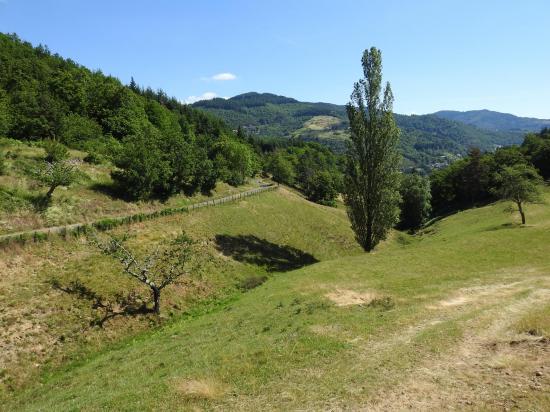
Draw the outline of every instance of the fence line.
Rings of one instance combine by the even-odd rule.
[[[37,229],[8,234],[0,236],[0,248],[15,243],[23,244],[29,241],[35,242],[48,240],[50,236],[56,234],[66,238],[69,235],[78,235],[85,233],[91,229],[96,229],[102,231],[108,230],[121,225],[135,223],[181,213],[187,213],[194,210],[206,207],[215,206],[222,204],[239,200],[251,196],[257,195],[264,192],[277,189],[278,185],[268,185],[231,195],[219,198],[191,204],[180,208],[167,208],[157,211],[145,213],[141,213],[119,217],[106,218],[89,223],[77,223],[61,226]]]

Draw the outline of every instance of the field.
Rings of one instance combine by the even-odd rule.
[[[2,280],[2,293],[13,325],[29,324],[30,336],[19,339],[27,346],[15,343],[13,366],[3,372],[5,405],[9,410],[202,410],[311,410],[372,409],[547,410],[550,406],[550,227],[549,192],[545,191],[545,203],[527,207],[528,226],[520,227],[504,202],[462,212],[435,222],[417,236],[396,232],[372,254],[363,254],[355,245],[343,210],[313,205],[285,189],[242,202],[132,226],[132,245],[138,250],[185,229],[204,245],[204,261],[198,274],[169,292],[163,304],[164,319],[159,323],[146,316],[112,318],[101,327],[89,327],[91,314],[90,302],[51,287],[51,278],[59,277],[58,284],[65,285],[77,279],[96,292],[110,296],[128,286],[109,261],[93,252],[83,239],[26,246],[2,256],[9,273]],[[265,283],[242,281],[260,276],[267,276]],[[41,358],[36,345],[46,348]]]
[[[192,277],[165,291],[161,321],[157,322],[154,317],[137,313],[136,308],[148,298],[147,291],[123,275],[119,263],[104,256],[84,238],[64,240],[55,236],[52,241],[22,246],[12,245],[0,251],[0,272],[4,274],[0,282],[0,295],[3,305],[0,315],[0,340],[2,348],[0,355],[0,387],[9,392],[26,384],[45,367],[52,367],[80,357],[109,343],[179,318],[185,313],[208,310],[238,296],[243,290],[263,281],[275,272],[287,271],[313,262],[358,252],[343,210],[322,207],[305,201],[299,196],[280,188],[281,192],[266,193],[231,204],[197,210],[187,214],[174,215],[118,228],[116,232],[130,234],[129,246],[140,255],[152,250],[159,244],[176,236],[183,230],[197,242],[197,268]],[[286,227],[295,227],[295,231],[287,232]]]

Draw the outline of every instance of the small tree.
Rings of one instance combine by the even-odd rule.
[[[400,190],[401,200],[401,213],[399,226],[403,229],[417,230],[423,225],[429,216],[431,211],[431,206],[430,202],[431,198],[430,185],[429,179],[417,174],[406,174],[402,176]]]
[[[51,201],[52,194],[57,187],[62,186],[70,186],[76,179],[76,166],[74,162],[68,161],[57,161],[55,162],[45,162],[45,164],[35,172],[35,178],[44,185],[48,186],[48,190],[45,196],[48,203]]]
[[[174,283],[181,277],[189,274],[188,266],[192,256],[192,248],[194,243],[184,232],[175,239],[167,245],[151,253],[143,259],[138,259],[132,251],[124,245],[125,238],[119,238],[112,236],[105,242],[100,240],[97,236],[90,236],[91,242],[97,246],[105,255],[113,257],[122,264],[123,270],[126,274],[147,286],[150,290],[153,303],[153,307],[152,311],[158,315],[160,312],[161,291],[169,285]]]
[[[522,224],[526,223],[525,213],[523,207],[524,203],[532,203],[540,200],[540,192],[539,185],[543,180],[534,168],[525,164],[518,164],[513,166],[506,166],[496,175],[495,180],[498,186],[495,191],[496,195],[505,200],[509,200],[514,202],[521,217]]]

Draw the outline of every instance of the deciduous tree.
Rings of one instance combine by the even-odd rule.
[[[145,285],[149,288],[153,304],[152,312],[160,315],[161,292],[168,286],[174,283],[181,277],[189,274],[194,243],[184,232],[172,241],[152,252],[141,260],[125,243],[126,238],[111,236],[107,241],[99,239],[96,234],[89,237],[90,241],[98,247],[104,254],[117,260],[121,263],[124,273]]]
[[[380,50],[373,48],[364,51],[362,62],[364,78],[355,83],[350,103],[346,106],[350,124],[351,142],[348,148],[344,195],[346,206],[356,238],[365,251],[370,251],[382,240],[386,238],[388,232],[397,221],[399,216],[399,178],[400,156],[398,151],[399,133],[393,114],[393,95],[388,82],[382,93],[382,58]]]
[[[498,185],[496,193],[500,198],[514,202],[521,217],[522,224],[526,223],[524,207],[525,203],[540,201],[540,192],[539,185],[542,181],[536,170],[531,166],[523,164],[516,164],[518,165],[504,167],[498,174],[495,179]]]

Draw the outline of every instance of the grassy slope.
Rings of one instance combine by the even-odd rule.
[[[445,408],[498,410],[514,407],[542,410],[550,408],[548,338],[546,317],[550,295],[550,212],[548,203],[529,207],[527,228],[508,223],[514,218],[503,212],[503,203],[463,212],[443,220],[427,229],[423,236],[413,238],[398,233],[374,254],[327,260],[308,267],[276,276],[260,287],[207,315],[182,319],[165,328],[125,343],[43,378],[43,384],[18,395],[13,404],[28,410],[65,409],[169,410],[198,408],[243,409],[330,409],[370,407],[384,409],[441,409]],[[546,340],[537,335],[546,333]]]
[[[51,226],[61,225],[79,222],[89,222],[105,217],[122,216],[142,212],[148,212],[168,207],[180,207],[191,202],[201,201],[205,196],[197,195],[191,198],[182,195],[174,196],[165,202],[156,201],[128,202],[109,195],[108,189],[112,183],[110,175],[112,168],[111,164],[95,165],[81,162],[79,166],[80,176],[77,182],[68,188],[59,187],[54,193],[52,206],[45,210],[35,207],[37,198],[47,190],[29,177],[31,171],[38,168],[43,161],[45,152],[42,148],[28,145],[14,140],[0,139],[0,151],[9,155],[6,161],[7,172],[0,177],[0,234]],[[213,194],[216,197],[241,191],[258,184],[252,183],[244,187],[234,188],[225,184],[219,184]],[[79,151],[71,151],[71,158],[82,160],[87,154]]]
[[[102,347],[108,342],[116,342],[125,336],[132,335],[156,325],[151,316],[115,317],[106,322],[102,329],[90,323],[101,319],[109,312],[93,309],[94,296],[100,296],[102,301],[114,303],[115,311],[122,309],[116,302],[117,294],[126,294],[133,291],[148,299],[148,292],[120,273],[120,265],[101,254],[83,239],[69,240],[56,239],[52,241],[0,250],[0,299],[3,303],[0,318],[0,389],[17,388],[32,380],[44,363],[53,366]],[[195,211],[187,215],[176,215],[119,228],[119,232],[129,231],[132,236],[128,244],[140,254],[146,246],[150,249],[163,240],[175,237],[182,229],[199,242],[200,253],[198,259],[201,269],[183,284],[167,288],[163,295],[162,308],[164,317],[176,317],[184,312],[195,311],[209,302],[216,303],[239,295],[238,283],[252,276],[269,276],[273,270],[287,270],[318,260],[324,260],[359,252],[346,220],[345,211],[320,206],[307,202],[298,196],[281,189],[235,203]]]

